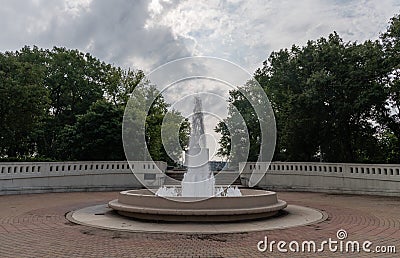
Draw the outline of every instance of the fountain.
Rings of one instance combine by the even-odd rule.
[[[191,134],[189,140],[189,148],[185,160],[188,170],[184,175],[184,179],[182,181],[182,196],[203,197],[210,197],[215,195],[215,179],[213,173],[211,173],[208,166],[209,154],[208,147],[207,149],[204,134],[204,128],[202,108],[200,97],[195,97],[195,104],[193,112],[192,127]]]
[[[123,191],[119,193],[119,198],[108,203],[109,207],[116,211],[121,215],[129,217],[147,220],[168,221],[235,221],[270,217],[275,215],[287,206],[286,202],[278,200],[275,192],[261,190],[247,189],[240,189],[236,187],[226,186],[216,186],[214,176],[208,167],[209,152],[205,141],[202,106],[200,98],[196,97],[192,120],[192,128],[189,143],[189,149],[185,156],[185,162],[188,168],[181,183],[181,187],[170,186],[162,186],[155,192],[145,189]]]
[[[195,102],[192,121],[192,128],[189,143],[189,148],[186,154],[185,163],[188,168],[181,183],[181,189],[180,193],[175,187],[170,187],[162,186],[156,193],[156,195],[164,197],[180,196],[187,197],[201,197],[224,196],[241,196],[240,190],[237,188],[227,187],[225,190],[224,187],[215,187],[215,179],[213,174],[210,170],[208,165],[209,157],[209,150],[206,146],[205,134],[201,99],[195,96]]]

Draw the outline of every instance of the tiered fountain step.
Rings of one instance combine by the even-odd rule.
[[[121,192],[118,199],[109,202],[109,207],[115,210],[121,215],[134,218],[146,220],[167,221],[195,221],[199,222],[216,221],[238,221],[270,217],[275,215],[287,206],[286,202],[277,199],[276,193],[262,190],[245,189],[241,189],[242,196],[235,196],[213,197],[207,199],[192,197],[177,197],[161,198],[155,195],[150,190],[142,189],[140,190],[131,190]]]

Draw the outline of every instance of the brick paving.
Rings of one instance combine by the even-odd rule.
[[[327,220],[317,224],[286,229],[250,233],[205,235],[188,234],[134,233],[111,231],[87,227],[73,224],[65,219],[65,214],[69,211],[93,205],[105,203],[117,197],[117,192],[107,192],[95,193],[56,193],[6,196],[0,196],[0,257],[161,257],[279,257],[283,256],[296,257],[398,257],[398,254],[382,254],[361,252],[352,254],[326,251],[322,253],[279,253],[275,247],[274,252],[259,252],[256,244],[267,236],[270,241],[295,241],[312,240],[319,243],[330,238],[337,241],[336,232],[340,229],[345,229],[348,234],[347,240],[356,240],[360,242],[368,240],[373,242],[373,250],[377,245],[386,246],[396,246],[397,252],[400,253],[400,197],[387,197],[344,195],[336,195],[317,193],[305,193],[285,192],[279,193],[279,198],[286,200],[289,204],[293,204],[311,207],[326,211],[329,216]]]

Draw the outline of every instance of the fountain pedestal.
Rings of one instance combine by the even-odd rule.
[[[182,196],[193,197],[209,197],[215,195],[215,179],[212,172],[209,169],[208,162],[209,156],[209,152],[208,148],[193,148],[186,154],[186,158],[185,160],[188,168],[181,183],[182,190],[181,193]]]
[[[213,177],[210,178],[202,181],[192,181],[188,180],[186,174],[181,184],[182,186],[182,196],[203,197],[209,197],[214,195],[215,193],[215,186],[214,188],[215,182],[215,178]]]
[[[262,190],[246,189],[241,189],[242,196],[236,196],[212,197],[207,199],[192,197],[178,197],[162,198],[155,195],[149,190],[141,189],[143,190],[132,190],[120,192],[118,199],[108,203],[109,207],[115,210],[121,215],[142,220],[165,221],[194,221],[198,222],[221,221],[238,221],[271,217],[275,215],[287,206],[286,202],[278,199],[276,193]]]

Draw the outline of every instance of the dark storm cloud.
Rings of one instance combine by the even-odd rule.
[[[157,26],[150,29],[145,29],[145,23],[149,18],[148,1],[112,0],[95,0],[86,6],[75,10],[69,9],[66,1],[37,1],[8,1],[0,7],[0,26],[4,29],[0,44],[1,51],[18,49],[25,45],[35,45],[46,48],[57,46],[64,46],[68,48],[77,48],[82,51],[89,52],[103,60],[123,66],[136,66],[136,68],[149,69],[166,62],[181,57],[190,55],[182,38],[174,38],[169,28],[162,26]]]

